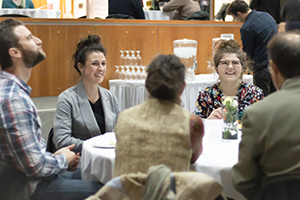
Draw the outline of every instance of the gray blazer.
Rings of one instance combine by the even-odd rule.
[[[55,144],[56,148],[60,148],[65,147],[72,144],[75,144],[74,152],[81,152],[82,146],[83,141],[90,138],[102,134],[96,120],[88,99],[85,88],[84,87],[82,81],[76,85],[66,90],[59,95],[54,123],[54,134],[53,141]],[[113,131],[117,120],[118,115],[120,112],[118,103],[116,97],[108,90],[99,86],[99,90],[101,97],[104,112],[105,122],[105,131],[108,132]]]
[[[283,84],[280,90],[269,95],[265,99],[253,104],[245,109],[243,118],[242,137],[239,148],[239,161],[233,168],[232,172],[234,187],[248,199],[250,199],[260,189],[273,183],[295,179],[300,179],[300,103],[298,102],[300,98],[300,76],[292,79],[287,79]]]

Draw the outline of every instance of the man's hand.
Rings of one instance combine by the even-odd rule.
[[[75,153],[71,151],[75,146],[75,144],[72,144],[72,145],[62,148],[54,153],[53,156],[58,155],[64,155],[66,157],[68,164],[68,171],[73,171],[77,169],[77,167],[79,160],[79,153],[75,154]]]

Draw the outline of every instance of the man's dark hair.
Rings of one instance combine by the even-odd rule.
[[[299,66],[300,60],[300,31],[298,30],[294,30],[296,31],[292,31],[278,34],[273,37],[269,42],[267,46],[269,59],[274,63],[275,63],[279,71],[285,79],[286,78],[292,78],[298,76],[300,76],[300,64]],[[292,35],[296,36],[291,39]]]
[[[245,1],[241,0],[236,0],[231,3],[230,4],[227,9],[227,15],[232,15],[237,16],[237,12],[246,13],[250,10],[249,6]]]
[[[11,57],[9,54],[9,49],[13,47],[19,47],[19,39],[13,32],[15,27],[20,25],[24,25],[22,22],[16,19],[12,19],[10,18],[0,23],[0,63],[2,70],[3,70],[12,66],[13,64]]]

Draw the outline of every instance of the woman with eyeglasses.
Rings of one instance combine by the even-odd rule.
[[[238,42],[234,40],[230,40],[226,41],[223,41],[217,49],[213,59],[214,61],[216,71],[219,76],[220,81],[212,86],[200,91],[196,103],[196,107],[194,113],[198,115],[202,118],[213,119],[222,119],[222,104],[221,102],[222,96],[238,96],[239,104],[238,106],[239,110],[239,120],[243,119],[242,118],[244,109],[248,106],[264,98],[263,91],[255,85],[249,84],[242,81],[243,73],[246,68],[246,54],[241,50]]]

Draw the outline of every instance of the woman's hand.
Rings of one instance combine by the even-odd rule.
[[[218,108],[213,110],[213,111],[207,119],[222,119],[222,108],[220,107]]]

